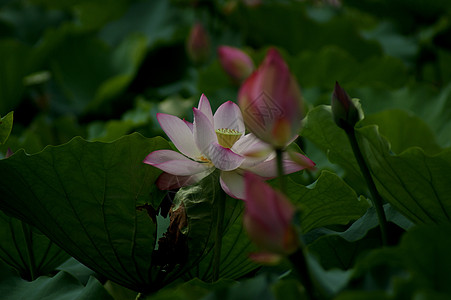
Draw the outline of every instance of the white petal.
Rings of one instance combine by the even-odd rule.
[[[228,129],[233,129],[244,134],[245,128],[241,111],[237,104],[236,104],[231,101],[227,101],[220,106],[217,110],[214,115],[214,129],[221,129],[223,128]]]
[[[244,199],[245,195],[244,177],[239,172],[235,171],[222,171],[220,177],[220,183],[223,190],[230,196],[237,199]]]
[[[255,136],[251,132],[238,140],[231,149],[236,153],[246,156],[265,159],[274,152],[272,147],[268,144],[262,141]]]
[[[163,130],[174,144],[177,149],[184,154],[189,157],[194,158],[199,156],[200,152],[195,143],[194,138],[192,131],[186,123],[182,120],[175,116],[167,114],[162,113],[158,113],[157,118],[161,127]]]
[[[212,124],[213,124],[213,116],[210,103],[206,96],[203,94],[202,94],[199,101],[198,108],[201,112],[205,114],[205,115]]]
[[[211,144],[217,142],[217,137],[212,124],[204,113],[202,113],[199,109],[193,108],[194,118],[193,130],[195,142],[200,152],[210,159],[209,151]]]
[[[217,168],[224,171],[228,171],[236,169],[241,165],[244,160],[244,157],[240,155],[235,153],[228,148],[223,147],[217,143],[210,144],[210,159],[215,166]]]
[[[193,129],[193,123],[190,122],[185,120],[184,118],[183,120],[184,122],[188,127],[191,131],[192,133]],[[194,141],[194,136],[193,139]]]
[[[254,166],[245,169],[248,170],[260,176],[267,178],[273,178],[278,176],[277,165],[277,161],[275,157],[273,157],[262,162]],[[283,153],[283,164],[284,174],[289,174],[305,169],[311,166],[304,165],[304,166],[297,163],[290,159],[288,153]],[[311,167],[315,164],[312,162],[313,165]],[[244,166],[241,167],[244,168]]]
[[[276,159],[271,159],[259,163],[253,166],[245,168],[245,169],[250,171],[262,177],[269,179],[269,178],[273,178],[277,176],[277,170]]]
[[[160,190],[170,190],[194,184],[198,182],[203,178],[210,174],[215,168],[210,168],[205,171],[195,174],[188,176],[178,176],[167,173],[163,173],[157,178],[156,184]]]
[[[208,164],[203,163],[199,163],[189,159],[181,154],[177,152],[170,150],[158,150],[151,153],[144,159],[144,163],[151,165],[173,175],[182,176],[188,176],[202,172],[209,168]]]

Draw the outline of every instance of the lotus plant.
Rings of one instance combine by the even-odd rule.
[[[260,139],[276,148],[283,148],[297,137],[301,125],[302,113],[302,97],[301,92],[296,80],[291,74],[287,65],[277,50],[272,47],[268,52],[263,62],[257,70],[245,81],[240,89],[238,96],[238,101],[243,113],[244,120],[246,127]]]
[[[298,232],[295,227],[293,220],[296,214],[297,209],[289,200],[286,196],[279,191],[275,190],[259,177],[251,173],[245,173],[245,210],[243,220],[244,227],[249,237],[255,244],[261,248],[262,252],[251,254],[250,258],[260,263],[269,264],[277,264],[284,258],[288,258],[305,289],[309,299],[318,299],[304,253],[303,246],[298,236]]]
[[[251,58],[245,53],[241,50],[237,48],[228,46],[220,46],[217,51],[221,65],[227,74],[236,82],[240,82],[247,78],[254,70],[254,64]]]
[[[228,101],[222,104],[213,115],[210,104],[206,96],[202,94],[197,108],[193,108],[194,119],[193,123],[181,119],[175,116],[162,113],[157,113],[157,118],[162,129],[180,152],[169,150],[160,150],[152,152],[145,158],[144,162],[160,169],[165,172],[157,179],[157,185],[160,189],[169,190],[196,183],[216,169],[220,169],[220,183],[223,190],[233,198],[244,199],[244,180],[243,176],[245,169],[265,178],[272,178],[277,176],[277,169],[275,155],[270,146],[258,139],[252,134],[245,134],[245,127],[240,109],[235,103]],[[307,168],[312,168],[316,165],[307,157],[299,153],[295,153],[296,163],[287,153],[282,160],[287,174]]]
[[[299,241],[294,227],[292,221],[296,210],[293,204],[279,191],[274,190],[257,175],[250,173],[245,173],[245,202],[246,206],[243,220],[245,228],[250,238],[255,243],[264,251],[264,255],[259,255],[259,258],[263,257],[272,261],[277,257],[281,255],[289,255],[296,251],[299,247]]]
[[[189,34],[186,45],[187,53],[190,59],[195,63],[201,63],[206,61],[210,55],[211,45],[210,39],[208,33],[204,27],[201,23],[197,23],[192,26]]]
[[[348,131],[355,126],[356,123],[362,119],[361,113],[356,105],[344,89],[336,82],[334,90],[331,99],[331,106],[335,123],[341,128]]]

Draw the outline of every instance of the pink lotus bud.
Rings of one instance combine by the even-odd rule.
[[[196,23],[191,29],[187,42],[187,51],[188,55],[192,61],[196,63],[200,63],[206,61],[210,54],[210,39],[207,32],[201,23]]]
[[[218,51],[219,60],[223,68],[230,77],[235,81],[240,82],[247,78],[251,74],[254,69],[254,65],[252,59],[244,52],[237,48],[226,46],[219,46]]]
[[[240,90],[238,96],[239,105],[242,111],[245,124],[248,129],[263,141],[272,145],[277,148],[283,148],[296,137],[301,126],[302,112],[302,95],[296,80],[290,72],[288,67],[277,50],[270,49],[260,67],[245,81]]]
[[[245,173],[245,202],[246,206],[243,220],[245,228],[251,240],[265,251],[276,254],[287,255],[291,254],[299,248],[299,241],[294,227],[291,222],[295,212],[295,208],[284,195],[279,192],[274,190],[258,176],[252,173]]]
[[[354,127],[355,124],[361,119],[359,110],[344,89],[336,82],[334,90],[331,98],[331,103],[334,121],[341,129],[347,130]]]

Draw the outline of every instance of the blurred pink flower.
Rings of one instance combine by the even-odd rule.
[[[218,52],[219,60],[223,68],[230,77],[237,82],[240,82],[247,78],[254,70],[254,64],[251,58],[245,53],[240,49],[228,46],[218,46]]]
[[[144,162],[160,169],[165,172],[157,179],[157,184],[160,189],[168,190],[196,183],[216,169],[220,170],[220,184],[224,191],[232,197],[240,199],[244,199],[244,180],[243,176],[245,169],[266,178],[275,178],[277,174],[275,155],[269,145],[259,140],[252,134],[245,134],[245,128],[240,109],[236,104],[230,101],[223,103],[213,115],[207,96],[202,95],[197,108],[193,108],[194,122],[189,122],[168,114],[158,113],[157,118],[163,130],[181,153],[170,150],[160,150],[152,152],[145,158]],[[307,168],[313,168],[315,164],[310,159],[299,153],[285,154],[283,161],[286,174],[292,173]],[[304,161],[302,166],[289,157],[293,155],[297,157],[296,161]]]
[[[276,49],[270,49],[260,67],[245,81],[240,90],[238,96],[239,104],[243,114],[245,124],[249,131],[265,142],[270,144],[277,148],[282,148],[295,138],[296,138],[301,125],[302,113],[302,95],[296,80],[290,72],[288,67],[279,53]]]
[[[245,228],[251,240],[256,244],[264,251],[263,253],[270,253],[278,255],[289,255],[298,249],[299,243],[295,229],[291,223],[296,209],[292,203],[281,193],[273,189],[257,175],[246,172],[244,176],[245,180],[245,196],[244,200],[246,205],[243,220]],[[270,260],[275,260],[270,255],[265,254],[264,258]]]
[[[191,60],[196,63],[200,63],[206,61],[210,55],[211,47],[210,39],[207,32],[201,23],[197,23],[193,25],[190,31],[186,46],[188,55]]]

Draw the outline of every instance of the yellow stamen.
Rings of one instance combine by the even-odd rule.
[[[223,128],[219,129],[216,129],[215,131],[218,139],[218,143],[222,146],[226,148],[230,148],[239,140],[242,135],[242,133],[238,132],[239,131],[232,129]]]

